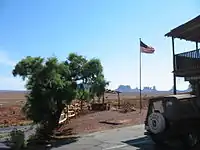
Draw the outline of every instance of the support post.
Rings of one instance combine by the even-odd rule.
[[[173,71],[176,71],[176,67],[175,56],[174,41],[174,37],[172,37],[172,45],[173,59]],[[176,76],[174,72],[173,73],[173,85],[174,83],[173,88],[173,94],[177,95],[176,94]]]
[[[199,80],[197,80],[195,85],[196,87],[195,93],[197,96],[198,98],[200,96],[200,92],[199,91],[200,87]],[[196,56],[198,59],[200,55],[198,46],[198,42],[196,42],[196,50],[197,54]]]
[[[197,55],[196,55],[197,57],[198,59],[200,54],[199,53],[198,42],[196,42],[196,49]]]
[[[120,95],[119,94],[120,92],[118,90],[117,94],[118,98],[118,109],[120,109],[120,104],[121,106],[120,101]]]
[[[196,42],[196,50],[198,50],[198,42]]]
[[[67,122],[69,122],[69,105],[67,105]]]
[[[141,50],[140,48],[139,57],[139,71],[140,75],[139,73],[140,83],[140,114],[142,110],[142,93],[141,84],[142,80],[141,82],[141,75],[142,77],[141,72]],[[140,44],[141,42],[141,37],[139,40]]]

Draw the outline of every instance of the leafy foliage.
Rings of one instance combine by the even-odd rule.
[[[93,83],[91,84],[91,88],[90,90],[92,94],[93,92],[93,96],[97,96],[98,97],[98,101],[100,101],[100,100],[103,95],[103,104],[104,102],[104,95],[106,88],[107,85],[108,87],[109,83],[109,82],[105,80],[103,75],[98,75],[100,76],[97,76]]]
[[[23,109],[28,118],[32,119],[36,123],[42,124],[45,130],[45,134],[52,134],[53,129],[57,128],[60,115],[64,108],[66,104],[70,104],[73,99],[78,98],[82,100],[89,100],[90,91],[99,96],[104,91],[103,84],[99,84],[103,81],[103,68],[99,59],[94,59],[88,60],[82,56],[74,53],[70,53],[65,62],[59,62],[56,57],[51,57],[46,59],[39,57],[34,57],[28,56],[17,63],[13,71],[13,75],[16,76],[18,75],[22,77],[22,79],[27,81],[26,88],[30,91],[27,97],[27,101]],[[88,90],[91,88],[86,88],[82,86],[82,88],[79,87],[80,85],[90,85],[94,83],[94,90]],[[98,88],[96,87],[102,85]]]
[[[10,136],[10,143],[11,149],[16,150],[22,150],[20,149],[24,148],[25,144],[25,136],[23,131],[14,129],[14,130],[11,131]]]

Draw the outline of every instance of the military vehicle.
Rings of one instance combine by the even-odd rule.
[[[200,15],[195,18],[183,24],[172,30],[164,36],[173,38],[172,39],[173,63],[174,91],[173,95],[156,97],[149,100],[149,104],[146,118],[145,123],[145,127],[146,131],[145,134],[150,136],[155,143],[159,144],[163,144],[168,141],[173,140],[180,140],[184,145],[189,147],[193,147],[200,143],[200,52],[198,46],[198,42],[200,42]],[[174,46],[174,42],[175,38],[182,39],[196,43],[196,49],[191,51],[175,54]],[[181,77],[185,78],[185,81],[189,81],[193,88],[193,92],[185,94],[177,94],[176,85],[176,77]]]
[[[154,142],[158,144],[163,144],[167,141],[179,139],[181,141],[187,146],[191,147],[196,145],[199,141],[200,137],[200,130],[198,130],[200,126],[200,103],[195,95],[187,94],[183,94],[181,95],[172,95],[161,97],[153,98],[151,99],[149,104],[147,116],[145,122],[145,129],[147,130],[147,134],[151,137]]]

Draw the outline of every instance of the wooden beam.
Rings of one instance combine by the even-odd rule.
[[[200,50],[198,48],[198,42],[196,42],[196,50]]]
[[[121,93],[117,92],[118,100],[118,109],[120,109],[120,94]]]
[[[200,41],[200,35],[199,34],[200,30],[200,26],[199,28],[186,34],[182,36],[184,38],[181,38],[186,40],[198,42]],[[180,37],[181,37],[181,36],[180,35]]]
[[[172,46],[173,60],[173,69],[175,73],[176,69],[175,67],[176,65],[175,59],[175,55],[174,42],[174,37],[172,37]],[[173,94],[177,95],[176,94],[176,76],[174,72],[173,75],[173,85],[174,83],[173,88]]]
[[[171,30],[169,33],[165,34],[165,36],[168,36],[176,38],[176,36],[180,34],[180,33],[185,31],[189,29],[190,28],[192,28],[198,26],[200,21],[200,15],[198,15],[198,16],[194,18],[179,26]]]
[[[199,53],[198,42],[196,42],[196,48],[197,54],[197,58],[199,58]]]
[[[196,24],[186,29],[179,33],[178,32],[178,36],[182,37],[183,36],[188,36],[191,35],[189,36],[196,34],[198,34],[197,30],[198,31],[200,27],[200,24]]]
[[[177,78],[178,77],[187,77],[196,76],[200,76],[200,70],[197,68],[193,68],[195,69],[180,70],[174,72]]]

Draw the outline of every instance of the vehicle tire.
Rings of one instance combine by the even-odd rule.
[[[164,131],[166,127],[166,122],[164,117],[161,113],[155,112],[154,112],[148,116],[148,123],[149,129],[151,133],[156,134],[160,133]]]

